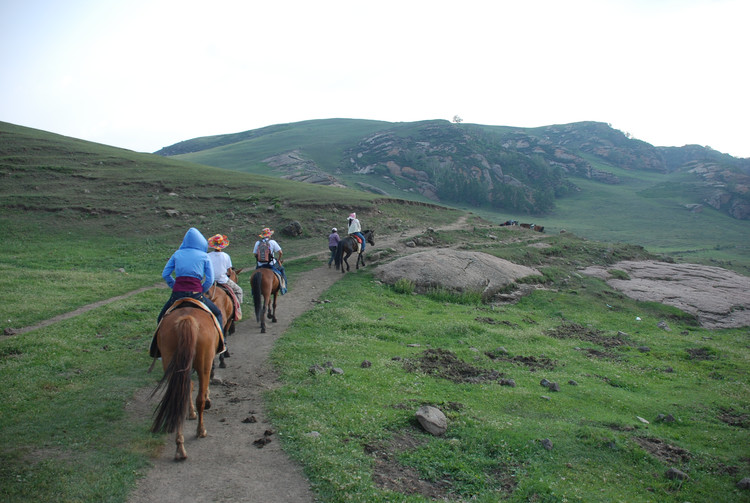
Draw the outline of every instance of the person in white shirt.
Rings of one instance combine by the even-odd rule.
[[[239,303],[243,303],[243,289],[228,277],[227,272],[232,266],[231,256],[222,250],[229,245],[229,241],[226,235],[217,234],[211,237],[208,241],[208,246],[215,249],[208,256],[213,266],[215,277],[215,281],[220,284],[228,286],[235,294]]]
[[[365,250],[366,241],[364,236],[361,231],[361,226],[360,222],[357,218],[354,212],[349,215],[348,220],[348,233],[357,236],[361,241],[361,252],[364,252]]]

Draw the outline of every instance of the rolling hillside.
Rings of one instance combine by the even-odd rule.
[[[349,186],[379,193],[427,199],[448,204],[463,204],[522,214],[546,215],[555,208],[555,201],[581,190],[576,179],[592,180],[605,184],[620,184],[621,180],[611,169],[624,169],[632,172],[687,173],[685,199],[691,210],[708,205],[737,219],[750,219],[750,160],[734,158],[708,148],[694,145],[677,148],[659,147],[631,138],[603,123],[589,122],[531,128],[519,128],[451,123],[439,120],[410,123],[396,123],[343,119],[330,119],[272,126],[247,132],[188,140],[160,150],[158,154],[241,171],[263,173],[320,184]]]
[[[157,152],[174,158],[251,173],[309,182],[315,184],[348,187],[362,191],[471,210],[494,222],[509,220],[536,221],[552,233],[565,229],[592,239],[640,244],[652,250],[732,267],[750,268],[750,248],[746,236],[750,234],[750,159],[737,159],[702,146],[658,147],[633,139],[603,123],[589,122],[531,128],[453,124],[446,121],[395,123],[341,119],[330,119],[279,125],[241,133],[188,140]]]

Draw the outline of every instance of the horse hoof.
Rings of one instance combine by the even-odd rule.
[[[220,361],[219,367],[222,368],[226,368],[226,364],[223,359],[221,360]]]
[[[266,333],[266,331],[265,327],[262,327],[261,329],[261,333]]]
[[[198,432],[197,438],[203,438],[207,437],[207,432],[204,428],[204,430]]]
[[[187,458],[187,454],[185,454],[177,453],[175,456],[175,461],[181,462],[179,461],[185,461]]]
[[[211,401],[210,399],[206,399],[204,405],[204,410],[207,410],[211,408]]]

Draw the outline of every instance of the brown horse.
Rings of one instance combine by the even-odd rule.
[[[235,330],[235,315],[236,307],[230,294],[225,291],[223,287],[214,284],[209,290],[207,297],[218,307],[222,314],[223,322],[223,328],[225,336],[233,334]],[[228,268],[227,272],[228,278],[237,283],[237,276],[243,269]],[[219,355],[220,363],[220,368],[227,368],[223,359],[230,356],[228,350]]]
[[[339,241],[335,256],[335,267],[338,271],[340,267],[342,274],[349,270],[348,258],[358,249],[358,244],[355,238],[350,235],[344,238]],[[373,246],[375,245],[374,238],[374,231],[370,230],[365,230],[361,233],[364,235],[366,242]],[[364,253],[361,251],[357,254],[356,269],[358,269],[361,261],[362,266],[365,267]],[[346,266],[346,270],[344,270],[344,263]]]
[[[261,325],[261,333],[266,333],[266,327],[264,315],[267,311],[267,316],[273,323],[277,322],[276,313],[277,296],[280,288],[280,283],[278,278],[271,268],[262,267],[255,270],[250,279],[256,319]],[[271,303],[271,297],[273,297],[273,301]]]
[[[210,408],[209,387],[211,369],[220,340],[220,331],[213,315],[200,302],[185,298],[182,303],[187,305],[173,310],[164,316],[157,329],[156,340],[162,359],[164,375],[154,390],[153,395],[166,384],[166,390],[155,412],[155,417],[150,431],[157,433],[169,433],[176,432],[176,449],[175,460],[180,461],[187,458],[182,431],[184,420],[189,411],[189,419],[198,419],[197,437],[202,438],[207,435],[203,420],[203,411]],[[192,401],[193,383],[191,379],[192,370],[198,374],[198,391],[194,406]]]

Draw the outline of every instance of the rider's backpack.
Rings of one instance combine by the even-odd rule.
[[[272,256],[269,244],[267,240],[260,241],[258,246],[257,251],[258,262],[266,263],[271,261]]]

